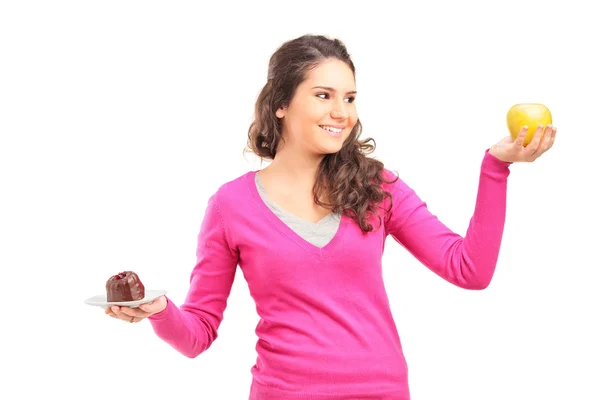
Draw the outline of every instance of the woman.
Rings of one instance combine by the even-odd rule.
[[[356,95],[354,66],[342,42],[309,34],[283,44],[271,57],[267,82],[256,102],[255,120],[249,128],[249,148],[259,156],[273,161],[265,169],[250,172],[221,186],[210,199],[198,238],[197,256],[188,296],[179,308],[165,296],[138,309],[115,307],[106,311],[110,316],[134,323],[148,318],[156,334],[185,356],[197,357],[215,341],[238,264],[242,270],[259,313],[257,359],[252,371],[251,399],[368,399],[405,400],[410,398],[405,360],[384,287],[381,261],[386,236],[391,235],[423,264],[452,284],[468,289],[484,289],[493,278],[505,221],[507,180],[511,162],[531,162],[551,148],[557,130],[551,126],[539,127],[531,144],[523,148],[526,127],[515,141],[508,136],[484,152],[474,215],[464,238],[448,229],[430,213],[414,191],[379,162],[366,156],[374,149],[370,139],[359,141],[361,127],[354,102]]]

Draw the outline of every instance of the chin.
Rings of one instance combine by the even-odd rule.
[[[327,135],[318,137],[316,137],[314,142],[315,148],[319,153],[323,155],[332,154],[338,153],[342,148],[345,142],[348,138],[347,134],[339,137],[332,137]],[[321,128],[319,128],[320,133],[322,133]]]
[[[330,154],[334,154],[338,152],[343,148],[342,143],[338,144],[340,145],[335,145],[331,144],[325,145],[320,146],[320,153],[324,155]]]

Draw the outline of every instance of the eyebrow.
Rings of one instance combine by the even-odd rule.
[[[329,91],[334,92],[336,92],[337,91],[333,88],[324,86],[316,86],[311,89],[320,89]],[[350,92],[346,92],[346,94],[357,94],[357,91],[348,91]]]

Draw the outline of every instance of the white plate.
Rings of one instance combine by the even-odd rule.
[[[139,305],[152,302],[154,300],[167,293],[167,291],[163,290],[146,290],[144,299],[139,300],[126,302],[107,302],[107,298],[106,294],[99,295],[91,297],[85,300],[85,303],[89,305],[102,307],[105,308],[115,305],[122,306],[126,306],[134,308],[139,307]]]

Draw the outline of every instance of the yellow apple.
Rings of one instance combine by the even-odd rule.
[[[550,111],[545,105],[537,103],[524,103],[513,105],[509,110],[506,117],[508,129],[513,140],[516,139],[520,131],[525,126],[529,127],[524,141],[524,146],[528,145],[532,139],[538,126],[543,125],[545,126],[552,123],[552,117]]]

